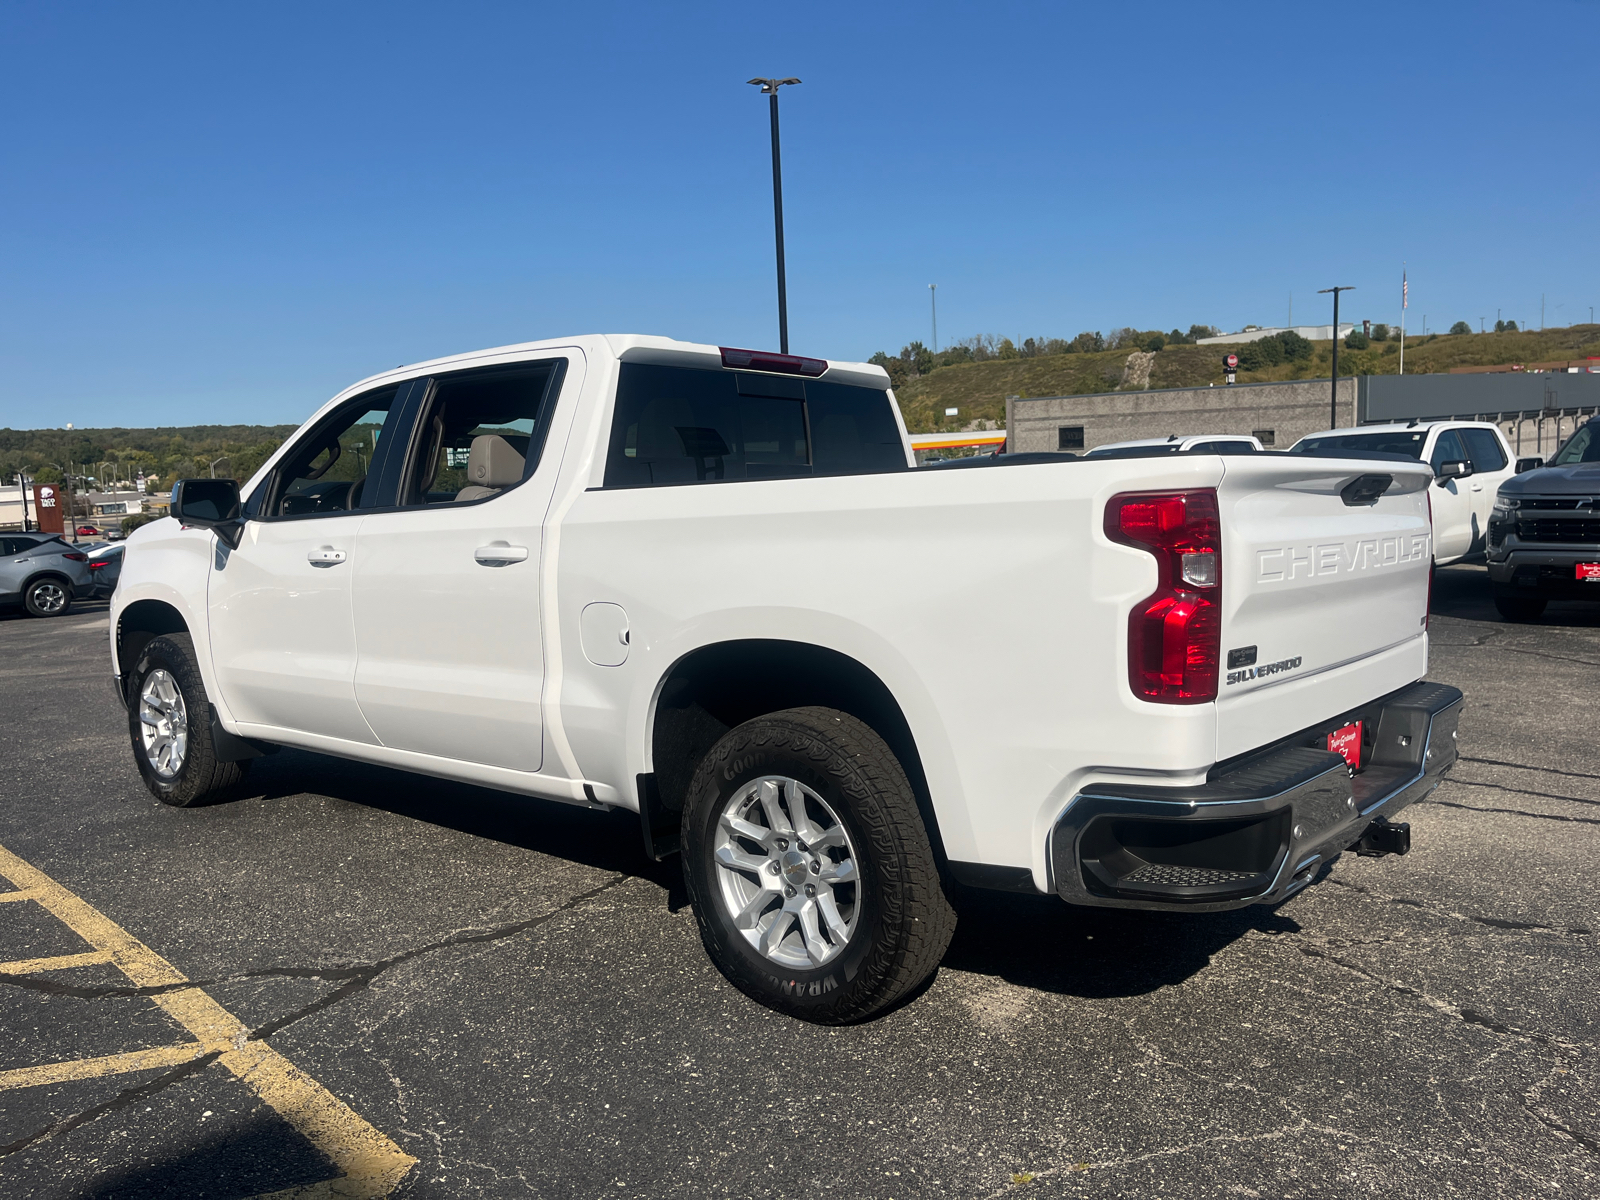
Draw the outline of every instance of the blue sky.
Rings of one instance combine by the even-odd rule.
[[[776,346],[767,107],[748,77],[799,75],[782,97],[791,349],[849,359],[929,336],[927,283],[938,282],[942,341],[975,334],[1070,336],[1084,329],[1273,323],[1329,319],[1319,286],[1355,284],[1341,315],[1396,321],[1401,260],[1410,264],[1412,329],[1495,315],[1555,325],[1587,320],[1600,295],[1594,60],[1600,6],[1568,0],[1479,6],[921,5],[10,4],[0,11],[0,229],[0,427],[298,421],[341,386],[394,364],[509,342],[583,332],[648,332],[729,345]]]

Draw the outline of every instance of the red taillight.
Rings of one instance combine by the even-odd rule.
[[[1149,701],[1184,704],[1209,702],[1217,696],[1220,649],[1220,614],[1221,556],[1220,521],[1214,488],[1175,492],[1118,495],[1111,500],[1105,515],[1105,532],[1111,540],[1151,552],[1158,564],[1158,590],[1135,605],[1129,620],[1129,680],[1134,694]]]
[[[720,351],[724,367],[814,377],[822,375],[828,368],[828,361],[818,359],[768,352],[722,347]]]
[[[89,569],[92,571],[96,571],[108,566],[108,560],[100,560],[98,561],[89,562]]]
[[[87,562],[87,555],[79,552],[68,552],[61,555],[64,559],[77,562]]]

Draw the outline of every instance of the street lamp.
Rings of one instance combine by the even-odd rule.
[[[217,463],[228,460],[229,456],[225,455],[209,462],[210,478],[215,478],[215,467]]]
[[[931,304],[932,308],[932,330],[933,350],[936,355],[938,352],[936,295],[937,284],[929,284]]]
[[[1330,405],[1330,428],[1338,428],[1337,407],[1337,366],[1339,338],[1338,333],[1338,325],[1339,293],[1348,290],[1355,290],[1354,286],[1340,286],[1327,289],[1319,289],[1318,294],[1333,294],[1332,361],[1332,379]]]
[[[781,86],[801,84],[801,80],[792,77],[781,79],[754,78],[747,83],[761,87],[762,93],[770,97],[770,107],[777,273],[780,353],[788,354],[785,262],[783,228],[780,153],[778,91]]]

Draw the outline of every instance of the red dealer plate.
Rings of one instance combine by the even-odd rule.
[[[1577,581],[1600,583],[1600,563],[1576,563],[1575,568],[1575,577]]]
[[[1327,734],[1327,750],[1340,754],[1351,768],[1359,768],[1361,755],[1362,722],[1358,721]]]

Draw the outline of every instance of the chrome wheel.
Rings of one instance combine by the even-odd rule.
[[[756,951],[770,961],[793,969],[824,965],[842,952],[855,930],[860,912],[860,879],[853,842],[836,813],[816,792],[790,777],[769,776],[747,783],[726,802],[718,819],[714,848],[721,901],[735,928]]]
[[[182,769],[186,756],[188,730],[186,708],[182,694],[174,678],[166,669],[158,668],[146,675],[140,694],[139,716],[143,746],[148,762],[158,776],[169,779],[177,775]]]
[[[66,589],[59,584],[51,581],[45,581],[38,584],[32,589],[31,598],[35,609],[42,615],[57,615],[65,610],[68,599]]]

